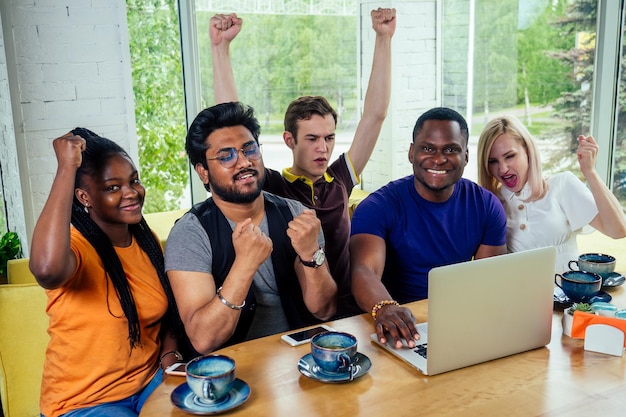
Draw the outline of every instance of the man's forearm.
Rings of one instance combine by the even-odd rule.
[[[216,104],[235,101],[238,101],[238,96],[230,57],[229,44],[227,43],[224,45],[212,45],[211,50],[212,57],[213,77],[214,98]]]

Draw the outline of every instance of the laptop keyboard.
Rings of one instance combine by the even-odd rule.
[[[427,343],[420,345],[416,346],[416,348],[412,350],[424,358],[427,358]]]

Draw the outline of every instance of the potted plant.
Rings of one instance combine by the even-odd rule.
[[[571,337],[571,330],[572,328],[574,311],[580,311],[590,313],[594,313],[593,309],[592,309],[590,304],[586,303],[574,303],[573,305],[563,311],[562,326],[563,324],[563,333],[567,336]]]
[[[21,257],[21,245],[19,237],[16,232],[6,232],[0,239],[0,280],[6,283],[7,275],[7,266],[8,260],[15,259]]]

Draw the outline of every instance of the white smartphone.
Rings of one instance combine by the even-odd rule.
[[[164,372],[169,375],[184,376],[186,376],[186,363],[179,363],[179,362],[173,364],[166,368]]]
[[[307,329],[306,329],[288,334],[282,335],[280,339],[292,346],[296,346],[304,344],[310,342],[311,338],[317,334],[324,332],[331,331],[335,331],[335,329],[325,325],[322,325]]]

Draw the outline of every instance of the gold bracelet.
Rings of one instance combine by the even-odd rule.
[[[217,291],[217,295],[219,299],[223,304],[232,309],[237,310],[242,310],[245,305],[245,299],[241,305],[236,305],[231,303],[222,296],[221,293],[222,287],[219,287]]]
[[[373,306],[371,313],[372,316],[374,320],[376,320],[378,312],[383,306],[390,305],[394,305],[399,306],[398,302],[394,300],[382,300]]]

